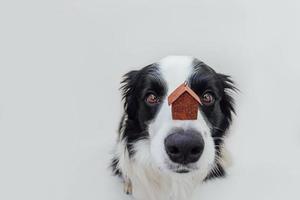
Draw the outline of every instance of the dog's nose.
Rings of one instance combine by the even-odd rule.
[[[176,131],[176,132],[169,135],[165,140],[165,148],[168,155],[171,160],[176,163],[183,164],[193,163],[198,161],[203,151],[204,147],[204,141],[201,135],[201,134],[194,130],[179,130],[181,131]]]

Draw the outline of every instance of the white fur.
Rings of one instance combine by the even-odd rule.
[[[120,160],[118,166],[121,170],[125,179],[130,178],[132,185],[134,198],[140,200],[184,200],[188,199],[197,184],[201,182],[206,177],[213,166],[215,155],[215,150],[213,140],[210,131],[209,124],[201,112],[199,111],[197,120],[182,121],[176,120],[172,120],[170,107],[166,99],[162,103],[161,108],[154,120],[149,125],[149,140],[143,140],[139,141],[134,144],[135,153],[133,158],[129,159],[129,155],[126,149],[125,141],[119,141],[117,148],[116,153]],[[183,174],[178,174],[171,171],[168,167],[170,166],[181,167],[169,159],[165,151],[164,144],[164,140],[175,126],[185,129],[193,128],[197,130],[202,136],[205,143],[204,149],[202,155],[198,161],[190,166],[194,170],[189,173]],[[166,83],[168,89],[167,96],[178,86],[188,79],[192,72],[192,68],[193,58],[184,56],[170,56],[158,62],[161,75]]]

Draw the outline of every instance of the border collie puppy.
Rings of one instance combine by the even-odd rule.
[[[156,63],[147,66],[138,71],[131,71],[124,76],[121,87],[124,101],[124,114],[120,123],[118,138],[111,165],[114,175],[121,177],[126,194],[132,194],[135,199],[142,200],[188,200],[197,184],[212,178],[221,177],[225,175],[224,167],[226,159],[224,147],[224,140],[232,119],[232,112],[234,114],[233,99],[230,95],[236,88],[229,76],[218,73],[204,63],[194,58],[185,56],[169,56]],[[179,86],[184,82],[196,93],[201,101],[198,111],[198,116],[196,120],[173,120],[171,108],[168,104],[168,96]]]

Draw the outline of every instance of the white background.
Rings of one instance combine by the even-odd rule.
[[[110,157],[109,153],[115,141],[117,126],[121,112],[120,95],[118,89],[122,74],[131,69],[139,68],[156,61],[167,55],[192,55],[202,60],[219,72],[231,74],[241,91],[236,97],[238,115],[235,119],[228,145],[233,155],[233,166],[229,169],[229,177],[201,185],[197,191],[194,199],[210,200],[219,199],[271,199],[300,199],[300,130],[299,126],[300,96],[300,59],[300,3],[296,0],[235,0],[219,1],[215,0],[183,1],[170,0],[160,1],[136,0],[126,1],[76,0],[26,1],[18,0],[0,1],[0,200],[98,200],[102,199],[113,200],[127,199],[116,179],[111,176],[107,167]]]

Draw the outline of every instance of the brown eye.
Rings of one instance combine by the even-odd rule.
[[[212,105],[215,101],[215,99],[213,95],[209,92],[208,92],[203,95],[202,96],[201,101],[204,105],[208,106]]]
[[[149,104],[153,105],[154,104],[160,103],[160,100],[158,96],[157,98],[157,96],[153,94],[149,94],[146,98],[146,102]]]

